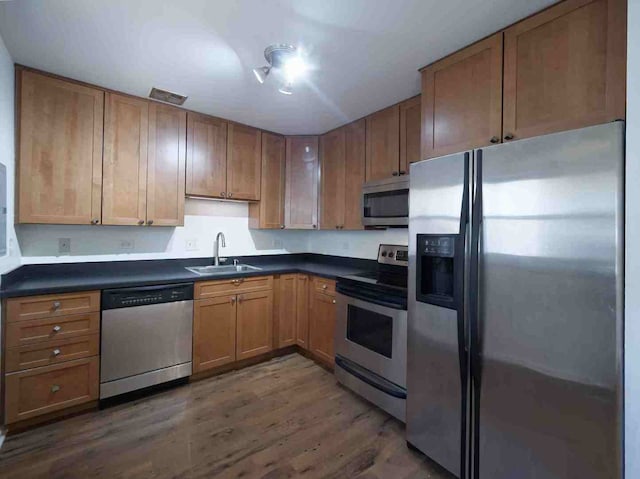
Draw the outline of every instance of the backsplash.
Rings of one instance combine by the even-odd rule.
[[[212,256],[213,242],[217,233],[221,231],[225,234],[227,247],[221,249],[221,256],[279,254],[306,252],[371,259],[376,259],[378,246],[381,242],[407,244],[407,229],[372,231],[311,231],[251,230],[248,226],[248,204],[187,198],[185,205],[185,223],[184,227],[168,228],[74,225],[18,225],[16,229],[23,264],[73,262],[181,258]],[[59,239],[70,240],[70,253],[59,254]]]

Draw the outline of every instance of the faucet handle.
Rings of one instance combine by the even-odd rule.
[[[239,261],[236,257],[233,261],[233,265],[236,266],[240,265],[239,264]]]

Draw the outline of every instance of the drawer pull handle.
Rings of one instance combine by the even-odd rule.
[[[59,385],[55,384],[51,386],[51,392],[53,393],[57,392],[62,388]]]
[[[56,324],[53,328],[53,332],[58,332],[62,329],[61,326],[57,325]]]
[[[60,355],[61,351],[58,349],[54,349],[53,351],[53,355],[56,356]]]
[[[54,310],[58,310],[61,306],[61,305],[60,301],[54,301],[53,304],[53,308]]]

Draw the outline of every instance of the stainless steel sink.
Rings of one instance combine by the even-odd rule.
[[[214,265],[204,266],[184,267],[188,270],[199,275],[211,275],[235,272],[242,272],[259,271],[262,269],[257,267],[246,264],[239,264],[237,265],[222,265],[216,266]]]

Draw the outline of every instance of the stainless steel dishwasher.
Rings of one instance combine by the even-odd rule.
[[[193,283],[105,290],[102,294],[100,400],[191,375],[192,369],[192,345]]]

